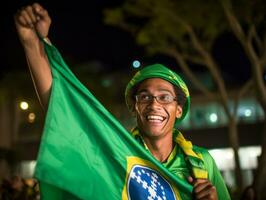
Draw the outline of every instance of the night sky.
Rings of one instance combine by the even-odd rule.
[[[103,24],[103,9],[117,6],[123,2],[123,0],[91,0],[89,1],[67,1],[60,3],[53,1],[39,1],[48,11],[52,19],[52,24],[50,30],[49,37],[70,64],[77,64],[89,61],[101,61],[107,70],[128,70],[131,66],[132,61],[136,59],[145,60],[146,62],[161,62],[165,64],[176,65],[171,59],[160,56],[149,58],[144,54],[144,50],[136,45],[132,36],[128,33],[118,28],[107,26]],[[13,21],[13,16],[17,9],[32,2],[33,1],[13,1],[11,0],[1,13],[0,39],[1,45],[1,63],[0,80],[4,77],[6,73],[16,70],[25,70],[26,62],[22,48],[17,37]],[[250,71],[244,55],[236,41],[230,34],[226,33],[217,40],[217,42],[214,47],[214,55],[222,66],[223,75],[229,82],[236,83],[242,83],[250,77]]]
[[[120,29],[104,25],[102,10],[107,7],[111,7],[119,4],[121,1],[94,0],[90,1],[90,5],[76,1],[65,2],[64,4],[54,3],[51,1],[39,1],[48,11],[52,19],[52,24],[50,30],[49,37],[55,46],[56,45],[63,55],[73,63],[82,63],[91,60],[100,60],[107,68],[118,69],[129,67],[132,61],[142,54],[142,49],[134,44],[134,40],[130,34]],[[27,5],[30,1],[23,1],[16,5],[13,0],[13,5],[11,2],[1,15],[1,27],[0,31],[2,64],[1,65],[1,77],[6,72],[21,68],[21,64],[25,64],[25,60],[22,48],[17,37],[13,21],[13,16],[17,9],[22,5]]]

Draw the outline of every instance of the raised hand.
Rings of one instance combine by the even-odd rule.
[[[37,41],[38,39],[38,35],[41,37],[46,37],[48,36],[49,28],[51,24],[51,18],[50,18],[48,13],[40,4],[36,3],[33,4],[22,8],[15,14],[15,23],[18,34],[21,41],[23,45],[27,45]]]
[[[51,23],[51,19],[46,9],[44,9],[39,3],[34,3],[34,4],[21,8],[14,16],[15,25],[17,30],[18,35],[24,49],[28,64],[35,88],[41,104],[45,111],[47,107],[49,101],[50,93],[52,82],[52,76],[49,62],[44,48],[44,43],[38,37],[47,37]],[[49,40],[47,39],[44,41],[49,42]]]

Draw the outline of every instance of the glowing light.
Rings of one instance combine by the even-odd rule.
[[[28,103],[24,101],[23,100],[20,104],[20,108],[23,110],[27,110],[29,107]]]
[[[250,109],[246,109],[244,113],[244,114],[246,117],[250,117],[252,113],[252,112]]]
[[[36,115],[33,113],[29,113],[28,118],[28,122],[33,123],[35,121]]]
[[[216,113],[211,113],[213,114],[210,114],[209,118],[211,122],[215,123],[218,119],[218,117]]]
[[[138,60],[134,60],[136,61],[133,61],[132,66],[135,68],[139,68],[141,65],[139,61]]]

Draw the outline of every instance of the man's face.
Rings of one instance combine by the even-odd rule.
[[[135,102],[135,109],[137,120],[138,126],[140,130],[144,137],[147,137],[151,139],[158,139],[165,136],[165,135],[172,134],[173,126],[174,128],[175,119],[181,117],[182,113],[182,107],[177,104],[177,101],[173,101],[170,103],[164,104],[157,101],[154,97],[151,101],[147,102]],[[176,97],[174,88],[172,84],[162,79],[158,78],[152,78],[143,81],[140,85],[137,91],[137,95],[141,94],[145,94],[155,96],[169,96]]]

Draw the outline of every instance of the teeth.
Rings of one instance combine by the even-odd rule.
[[[151,115],[147,116],[147,119],[150,120],[159,120],[163,121],[163,117],[154,115]]]

